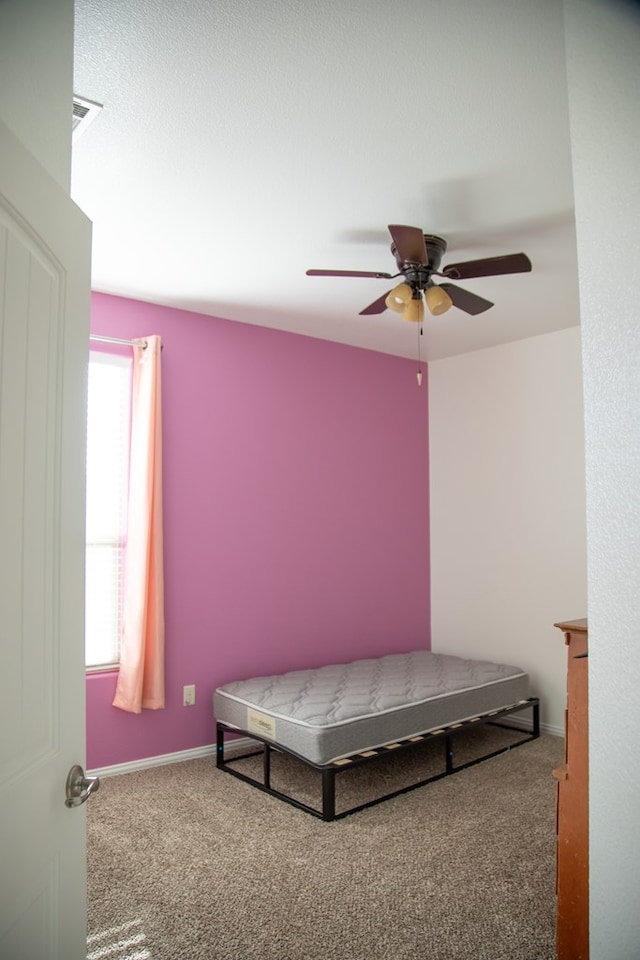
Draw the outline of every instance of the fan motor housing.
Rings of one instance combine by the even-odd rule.
[[[430,284],[432,274],[438,271],[443,256],[447,248],[447,244],[445,240],[439,237],[425,234],[424,237],[428,264],[403,260],[399,257],[394,243],[391,244],[391,251],[395,259],[399,271],[410,285],[417,291],[425,290]]]

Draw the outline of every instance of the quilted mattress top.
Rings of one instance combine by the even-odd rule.
[[[228,683],[216,691],[216,697],[227,698],[298,724],[314,727],[330,727],[386,712],[494,684],[526,675],[519,667],[440,654],[420,650],[375,658]]]

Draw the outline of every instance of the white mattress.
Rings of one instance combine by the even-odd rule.
[[[214,715],[217,720],[248,734],[256,734],[277,746],[281,746],[318,765],[332,763],[342,758],[461,721],[519,702],[529,696],[528,676],[520,667],[429,652],[422,650],[228,683],[214,692]]]

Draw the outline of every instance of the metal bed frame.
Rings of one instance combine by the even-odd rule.
[[[216,767],[291,805],[327,822],[337,820],[423,786],[515,748],[540,736],[539,698],[529,698],[498,709],[424,733],[415,735],[384,746],[362,751],[326,764],[317,764],[289,749],[273,743],[257,735],[217,721]],[[395,751],[403,751],[431,740],[441,740],[444,744],[444,770],[426,778],[336,813],[335,794],[335,780],[337,774]],[[309,805],[271,786],[271,754],[273,750],[294,757],[307,766],[322,773],[322,803],[320,809]],[[472,727],[485,724],[525,733],[521,739],[458,765],[454,764],[453,740],[455,735]],[[243,734],[263,745],[261,749],[231,757],[225,755],[225,736]],[[233,765],[259,755],[263,757],[263,780],[258,780],[237,769]],[[503,718],[526,709],[532,709],[531,730],[502,722]]]

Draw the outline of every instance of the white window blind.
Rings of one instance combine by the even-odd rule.
[[[87,668],[100,668],[118,663],[122,612],[122,594],[127,513],[127,482],[130,430],[130,411],[132,358],[91,351],[90,356],[88,386],[87,449],[85,625],[85,660]]]

